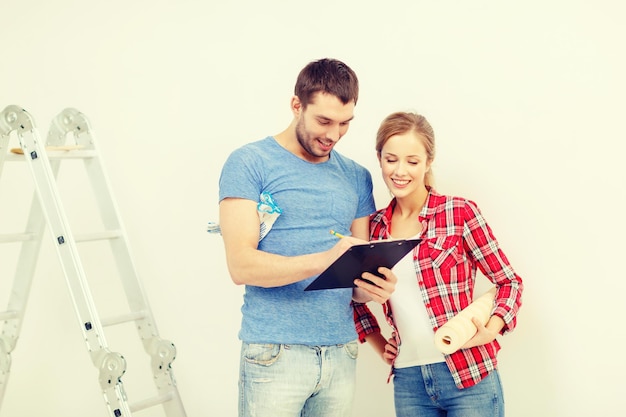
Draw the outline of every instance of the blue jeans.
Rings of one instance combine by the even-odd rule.
[[[239,417],[351,417],[355,388],[356,360],[358,353],[358,343],[353,341],[346,344],[327,346],[314,346],[271,344],[254,344],[242,343],[239,386]]]
[[[502,387],[497,369],[493,371],[479,383],[471,387],[462,389],[457,388],[446,364],[446,362],[406,368],[394,369],[394,399],[397,417],[498,417],[504,417],[504,403]]]

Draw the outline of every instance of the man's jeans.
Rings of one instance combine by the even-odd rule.
[[[445,362],[406,368],[399,368],[394,370],[394,398],[397,417],[411,417],[415,416],[426,417],[504,417],[504,403],[502,387],[497,369],[493,371],[479,383],[471,387],[462,389],[457,388]]]
[[[328,346],[316,346],[242,343],[239,388],[239,417],[351,417],[355,385],[356,359],[358,355],[358,342],[354,341],[347,344]]]

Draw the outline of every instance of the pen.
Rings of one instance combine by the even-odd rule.
[[[344,238],[344,236],[338,233],[333,230],[330,230],[330,233],[335,236],[339,238]]]

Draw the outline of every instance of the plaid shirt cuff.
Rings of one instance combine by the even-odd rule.
[[[365,337],[368,335],[376,332],[380,332],[380,328],[378,324],[377,320],[366,305],[367,304],[361,303],[353,302],[355,327],[358,334],[359,341],[362,343],[366,342]]]

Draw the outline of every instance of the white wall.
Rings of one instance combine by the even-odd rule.
[[[0,10],[0,109],[12,103],[25,107],[35,118],[44,136],[53,117],[66,107],[75,107],[88,116],[96,132],[134,255],[162,336],[173,340],[179,349],[174,369],[188,416],[235,415],[239,342],[237,336],[242,289],[232,284],[225,268],[221,239],[205,232],[206,222],[217,219],[217,181],[222,162],[233,148],[281,130],[290,122],[288,104],[297,72],[310,60],[328,56],[344,60],[358,73],[362,87],[355,120],[338,149],[367,166],[373,172],[378,207],[388,200],[373,153],[374,132],[384,116],[395,110],[415,110],[427,115],[435,129],[439,146],[435,172],[439,191],[470,197],[477,201],[526,286],[518,330],[502,339],[500,363],[509,417],[611,415],[623,407],[624,354],[613,356],[625,342],[623,295],[626,289],[623,265],[625,180],[622,158],[626,85],[623,48],[625,7],[621,1],[430,2],[414,0],[379,2],[328,0],[307,3],[270,0],[256,2],[158,1],[3,0]],[[52,244],[45,240],[0,416],[106,416],[95,372],[85,351]],[[385,384],[387,369],[365,345],[361,350],[356,416],[393,416],[392,386]],[[26,213],[30,196],[27,175],[8,183],[8,167],[0,184],[0,224],[11,228]],[[131,348],[125,386],[135,399],[152,388]],[[7,295],[12,273],[10,256],[18,251],[7,244],[0,248],[0,298]],[[69,196],[65,205],[81,219],[81,199]],[[105,283],[99,282],[98,296],[117,294]],[[92,258],[90,268],[101,269],[102,263]],[[112,349],[120,350],[113,337],[108,338]],[[122,339],[134,338],[132,327]]]

